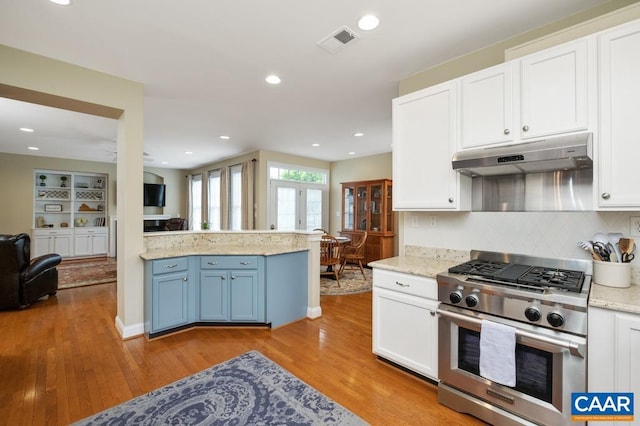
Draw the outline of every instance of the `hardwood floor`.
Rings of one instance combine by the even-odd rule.
[[[26,310],[0,311],[0,326],[3,336],[0,352],[0,423],[15,425],[61,425],[73,422],[248,351],[255,349],[373,425],[479,425],[483,423],[475,418],[455,412],[437,403],[435,385],[406,373],[379,360],[371,353],[371,293],[343,296],[322,296],[323,317],[315,320],[304,320],[273,330],[246,328],[202,328],[189,330],[149,341],[143,337],[122,341],[115,330],[114,319],[116,314],[115,283],[60,290],[56,296],[36,303]]]

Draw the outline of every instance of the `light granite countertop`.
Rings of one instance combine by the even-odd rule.
[[[306,248],[279,246],[268,246],[264,245],[254,246],[226,245],[213,245],[209,246],[193,246],[175,247],[160,249],[149,250],[141,254],[140,257],[146,260],[152,260],[166,258],[195,255],[248,255],[269,256],[309,250]]]
[[[400,256],[389,258],[368,263],[371,267],[420,276],[435,278],[437,274],[447,270],[450,267],[460,263],[459,261],[439,259],[433,259],[417,256]]]
[[[310,250],[310,239],[317,238],[318,242],[320,233],[265,231],[179,231],[172,232],[146,233],[144,239],[145,251],[139,256],[146,260],[150,260],[183,256],[198,255],[248,255],[269,256]]]
[[[432,249],[417,247],[411,247],[411,255],[401,256],[370,262],[367,266],[403,273],[433,278],[439,273],[445,271],[450,267],[468,260],[468,256],[465,252],[437,249]],[[592,283],[590,292],[589,305],[595,307],[636,314],[640,314],[640,285],[636,284],[637,280],[635,272],[632,276],[632,285],[627,288],[610,287]]]
[[[604,286],[598,284],[592,283],[590,293],[589,306],[636,314],[640,314],[640,285],[632,285],[627,288],[620,288]]]

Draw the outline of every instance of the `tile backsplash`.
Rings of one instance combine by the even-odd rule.
[[[440,256],[448,256],[459,251],[467,253],[473,249],[524,254],[543,257],[591,259],[589,253],[578,247],[577,240],[591,240],[594,232],[619,232],[628,237],[630,230],[630,216],[640,216],[639,212],[403,212],[400,218],[400,246],[414,254],[426,250],[439,250],[427,253],[427,257]],[[632,282],[640,283],[640,260],[632,262]],[[438,249],[427,249],[431,247],[438,247]]]

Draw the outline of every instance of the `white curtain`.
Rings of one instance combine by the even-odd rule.
[[[192,186],[192,175],[186,175],[186,182],[187,188],[186,188],[188,196],[187,203],[188,225],[188,229],[191,230],[193,229],[193,201],[191,188]]]
[[[254,176],[255,172],[254,170],[255,160],[250,160],[242,163],[241,175],[242,185],[242,197],[241,201],[242,223],[241,229],[246,230],[250,230],[254,229],[254,210],[255,212],[254,203]]]
[[[229,183],[228,185],[229,177],[229,172],[227,167],[223,167],[220,171],[220,212],[221,210],[220,229],[223,230],[229,230]]]

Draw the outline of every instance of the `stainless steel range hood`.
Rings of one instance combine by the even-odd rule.
[[[593,168],[592,155],[592,133],[583,133],[505,146],[472,149],[456,152],[452,160],[453,169],[465,175],[473,177],[480,176],[492,176],[569,170],[588,169]]]

